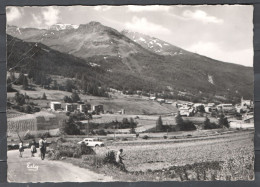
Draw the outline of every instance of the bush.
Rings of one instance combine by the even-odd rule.
[[[209,123],[206,125],[204,125],[204,129],[216,129],[221,127],[215,123]]]
[[[107,153],[106,154],[103,160],[104,165],[105,164],[109,164],[107,163],[111,164],[115,164],[116,163],[115,152],[114,151],[110,151]]]
[[[147,140],[149,137],[150,136],[145,135],[144,134],[143,139]]]
[[[51,146],[51,151],[48,151],[48,155],[47,156],[52,160],[58,160],[62,158],[63,157],[70,157],[79,158],[83,155],[93,155],[95,154],[94,150],[90,147],[89,147],[84,144],[79,145],[69,142],[63,142],[63,139],[61,139],[56,142],[52,142]]]
[[[165,135],[165,136],[162,137],[165,139],[169,138]]]
[[[107,135],[107,134],[104,129],[100,129],[102,130],[97,130],[94,132],[98,135]]]
[[[27,132],[24,136],[24,140],[34,139],[36,137],[33,135],[29,132]]]
[[[189,131],[196,130],[197,129],[195,125],[190,121],[185,121],[181,124],[183,125],[178,125],[181,131]]]
[[[44,137],[48,138],[51,137],[50,133],[49,132],[45,132],[43,133],[39,133],[38,132],[37,137],[41,138],[39,137]]]

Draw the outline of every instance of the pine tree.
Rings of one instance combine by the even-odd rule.
[[[204,123],[204,128],[206,129],[210,129],[210,121],[208,117],[206,117]]]
[[[180,126],[183,125],[184,122],[182,117],[181,116],[179,111],[177,115],[175,118],[176,124]]]
[[[219,125],[221,128],[225,127],[229,128],[230,127],[229,123],[227,119],[224,115],[225,114],[221,113],[219,119]]]
[[[47,99],[47,97],[45,93],[45,91],[42,96],[42,99],[45,100]]]
[[[75,92],[73,92],[71,96],[72,102],[76,102],[80,101],[80,99],[79,95]]]
[[[23,76],[23,88],[24,90],[28,89],[28,81],[26,76]]]
[[[159,116],[158,120],[156,122],[156,131],[162,131],[163,129],[163,124],[161,116]]]

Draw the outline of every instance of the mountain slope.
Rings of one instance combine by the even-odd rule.
[[[61,26],[46,30],[36,29],[25,29],[14,27],[7,27],[7,33],[18,38],[22,39],[27,42],[41,43],[50,50],[50,49],[65,55],[76,58],[81,62],[82,68],[76,71],[71,63],[69,67],[75,70],[69,73],[73,74],[79,73],[88,76],[84,69],[89,67],[98,69],[98,72],[92,72],[94,78],[106,86],[121,90],[144,90],[148,92],[170,92],[176,95],[180,91],[186,93],[192,97],[197,95],[201,95],[207,97],[214,97],[214,95],[220,95],[225,97],[234,96],[238,97],[242,96],[252,98],[253,94],[253,68],[222,62],[189,52],[158,39],[139,34],[131,35],[126,31],[121,33],[112,28],[103,25],[97,22],[92,22],[74,28],[71,26]],[[57,67],[62,66],[65,70],[67,65],[63,65],[67,60],[57,62]],[[50,60],[57,57],[46,54]],[[23,50],[21,46],[15,50]],[[151,45],[150,41],[153,41],[153,48]],[[134,41],[130,38],[135,36]]]
[[[123,30],[121,33],[134,41],[139,44],[146,49],[158,54],[163,55],[172,55],[170,56],[179,55],[184,55],[188,53],[188,52],[167,42],[161,40],[157,38],[152,37],[144,34],[132,31],[127,30]]]

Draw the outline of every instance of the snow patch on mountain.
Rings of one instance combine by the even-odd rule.
[[[18,26],[16,30],[19,32],[20,36],[22,34],[19,27]]]
[[[69,29],[78,29],[79,25],[67,24],[54,24],[56,25],[52,25],[50,28],[50,30],[57,30],[57,31]]]
[[[100,65],[95,63],[89,62],[90,66],[95,67],[100,67]]]
[[[208,76],[208,82],[214,85],[213,76],[209,75]]]

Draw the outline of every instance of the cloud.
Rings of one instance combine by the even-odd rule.
[[[152,11],[165,11],[163,12],[167,11],[167,12],[169,11],[171,7],[170,6],[154,5],[139,6],[137,5],[129,5],[128,7],[128,11],[133,12],[137,12]]]
[[[253,65],[253,50],[252,48],[248,49],[243,49],[234,51],[226,49],[223,49],[222,44],[224,44],[220,42],[218,43],[210,42],[206,42],[198,41],[200,42],[195,43],[186,49],[189,51],[197,53],[211,58],[225,62],[235,63],[238,64],[252,67]]]
[[[7,19],[7,23],[11,22],[18,19],[22,16],[22,11],[21,11],[16,7],[7,7],[7,12],[6,10],[7,14],[6,12]]]
[[[111,9],[113,7],[109,6],[96,6],[95,5],[94,10],[99,11],[107,11]]]
[[[193,12],[189,10],[185,10],[182,15],[184,18],[189,19],[200,21],[202,21],[204,23],[222,23],[223,21],[223,20],[213,16],[208,15],[207,13],[201,10],[197,10]]]
[[[34,25],[40,26],[42,23],[42,18],[39,16],[34,15],[36,14],[32,14],[33,21]]]
[[[57,23],[58,22],[60,18],[59,17],[60,12],[58,8],[52,7],[51,6],[45,9],[47,10],[42,12],[44,20],[45,20],[45,24],[48,26],[50,26]]]
[[[165,34],[169,34],[171,33],[170,30],[160,25],[155,24],[147,21],[147,19],[143,17],[141,18],[137,18],[139,17],[134,16],[131,21],[132,22],[127,22],[125,23],[125,27],[130,30],[138,32],[145,34],[152,34],[152,35],[160,33],[161,35]]]

